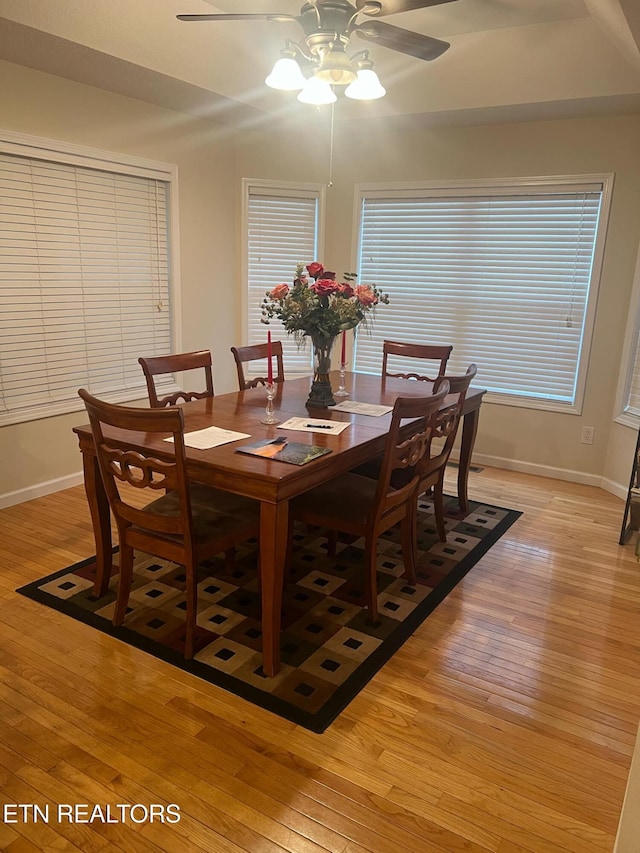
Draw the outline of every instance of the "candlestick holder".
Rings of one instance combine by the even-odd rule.
[[[275,416],[274,409],[274,400],[276,393],[276,384],[272,382],[266,384],[266,391],[267,401],[265,411],[265,416],[261,419],[261,423],[266,424],[271,424],[271,425],[280,423],[280,420]]]
[[[345,384],[346,364],[345,361],[341,362],[339,374],[340,376],[340,381],[338,389],[334,392],[336,396],[349,396],[350,392],[346,389]]]

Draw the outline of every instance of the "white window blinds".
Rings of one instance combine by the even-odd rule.
[[[624,410],[628,414],[640,417],[640,336],[636,329],[635,340],[635,349],[630,374],[628,396]]]
[[[147,395],[137,357],[171,351],[167,222],[168,188],[166,181],[0,151],[0,423],[16,422],[80,408],[77,389],[84,386],[97,395],[112,400]]]
[[[309,263],[318,259],[319,243],[319,211],[320,195],[318,190],[304,190],[249,187],[247,206],[248,226],[248,344],[264,343],[270,328],[273,340],[282,340],[285,369],[285,375],[310,373],[312,368],[311,345],[299,349],[292,336],[288,335],[279,320],[273,319],[268,326],[261,322],[261,306],[267,292],[280,283],[285,282],[291,286],[297,263]],[[264,373],[265,366],[258,362],[249,366],[254,374]]]
[[[516,188],[412,192],[362,197],[359,257],[360,282],[375,284],[390,294],[390,304],[377,312],[371,333],[357,333],[356,368],[373,374],[380,372],[383,339],[454,346],[447,372],[462,373],[470,362],[478,363],[478,385],[521,401],[544,400],[563,406],[572,406],[576,400],[579,367],[588,342],[585,335],[592,281],[603,186],[597,183],[572,187]]]

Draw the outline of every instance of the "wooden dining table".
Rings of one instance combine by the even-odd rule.
[[[262,618],[263,671],[268,678],[278,673],[280,662],[281,605],[288,530],[289,499],[382,454],[392,415],[372,416],[336,411],[332,408],[312,410],[306,408],[310,379],[305,377],[278,383],[274,405],[276,414],[282,423],[292,416],[347,421],[350,425],[338,435],[323,432],[285,431],[275,425],[265,425],[260,422],[265,412],[266,395],[264,386],[188,402],[182,405],[186,433],[214,426],[248,434],[249,438],[203,450],[186,446],[188,477],[193,481],[260,501],[260,563]],[[113,570],[111,529],[109,507],[99,471],[90,425],[74,427],[82,455],[85,487],[96,541],[96,574],[94,595],[105,595]],[[347,372],[346,385],[352,401],[392,406],[397,396],[421,396],[431,393],[430,383]],[[332,451],[302,466],[237,452],[241,443],[286,436],[291,441],[328,447]],[[458,498],[462,511],[468,508],[468,477],[484,389],[470,388],[464,403],[458,475]],[[125,444],[145,449],[152,448],[159,458],[171,458],[171,446],[160,437],[140,432],[133,442],[129,434]],[[338,388],[338,372],[331,373],[332,388]],[[117,430],[110,430],[109,435],[117,441]]]

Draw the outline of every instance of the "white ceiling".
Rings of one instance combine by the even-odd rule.
[[[477,123],[551,117],[640,111],[640,0],[454,0],[443,5],[384,18],[385,22],[449,41],[452,47],[435,61],[426,62],[358,40],[356,49],[368,48],[388,95],[378,102],[360,103],[341,98],[339,116],[343,120],[375,117],[409,125]],[[260,21],[179,23],[177,13],[246,12],[300,12],[301,0],[0,0],[0,58],[123,94],[234,125],[259,123],[272,117],[297,116],[315,108],[297,103],[294,94],[270,90],[263,82],[286,39],[300,39],[297,24]]]

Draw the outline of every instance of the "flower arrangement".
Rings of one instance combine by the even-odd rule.
[[[307,265],[297,264],[292,287],[285,283],[279,284],[267,293],[262,305],[262,322],[267,324],[275,317],[279,318],[288,332],[294,334],[299,344],[306,335],[315,338],[335,338],[341,331],[354,328],[371,317],[377,305],[389,303],[389,297],[374,285],[359,285],[355,283],[357,277],[356,273],[345,273],[343,282],[337,281],[335,272],[327,271],[322,264],[316,261]]]

